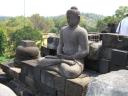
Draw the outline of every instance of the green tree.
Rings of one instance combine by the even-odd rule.
[[[7,42],[6,41],[6,35],[5,35],[3,30],[1,28],[0,30],[0,55],[3,55],[6,47]]]
[[[115,15],[119,21],[124,17],[125,13],[128,13],[128,6],[121,6],[115,11]]]
[[[18,30],[24,27],[25,26],[31,26],[31,22],[29,21],[30,20],[25,17],[21,16],[16,16],[18,17],[12,17],[8,18],[0,23],[0,27],[4,29],[5,30],[5,34],[6,34],[8,41],[10,37],[10,35],[11,33],[16,31],[17,30]]]
[[[62,15],[63,16],[58,16],[53,18],[54,24],[55,24],[55,28],[57,28],[57,32],[59,32],[62,26],[68,25],[67,24],[66,16]]]
[[[34,40],[35,42],[42,39],[42,37],[41,32],[37,30],[30,27],[31,26],[27,26],[25,27],[20,29],[15,32],[14,31],[11,35],[11,39],[13,46],[14,44],[14,49],[20,44],[21,40]]]
[[[45,18],[40,16],[39,14],[34,14],[30,17],[29,18],[32,23],[34,29],[39,30],[43,30],[45,27]]]
[[[97,28],[99,32],[100,30],[100,32],[109,24],[113,24],[117,25],[122,18],[124,18],[124,14],[127,13],[128,13],[128,6],[121,6],[115,11],[115,15],[111,16],[109,16],[105,17],[97,22]]]
[[[86,20],[83,15],[82,17],[81,15],[80,22],[80,26],[85,27],[83,28],[87,28]]]
[[[103,19],[98,21],[97,24],[97,28],[99,32],[100,30],[100,32],[106,28],[107,25],[108,27],[108,24],[117,24],[117,20],[116,16],[108,16]]]
[[[51,33],[56,33],[51,31],[53,31],[55,25],[52,17],[47,17],[49,18],[45,18],[45,22],[46,22],[45,26],[44,31],[48,33],[50,32]],[[55,31],[55,30],[54,29],[54,31]]]
[[[11,35],[12,33],[17,31],[18,30],[19,30],[25,26],[31,26],[31,23],[29,19],[25,17],[21,16],[16,16],[18,17],[10,17],[1,21],[0,22],[0,29],[1,27],[4,31],[4,35],[5,33],[7,43],[6,44],[5,42],[6,46],[4,50],[4,55],[7,57],[13,56],[14,54],[13,50],[14,48],[14,47],[10,38],[11,38]]]
[[[56,33],[57,34],[58,33],[58,29],[56,27],[52,27],[54,28],[51,28],[50,33]]]

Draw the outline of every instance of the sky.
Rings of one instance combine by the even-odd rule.
[[[128,0],[1,0],[0,3],[0,16],[31,16],[33,14],[40,14],[40,16],[53,16],[64,15],[68,9],[70,9],[71,6],[76,6],[79,10],[80,12],[87,13],[94,13],[106,16],[110,16],[114,15],[115,11],[120,7],[118,6],[128,6]]]

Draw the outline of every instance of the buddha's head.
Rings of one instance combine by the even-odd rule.
[[[80,13],[77,8],[78,7],[70,7],[72,8],[68,10],[66,14],[67,16],[67,21],[69,26],[72,27],[77,26],[79,24],[80,20]]]

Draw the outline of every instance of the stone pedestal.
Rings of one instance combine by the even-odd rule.
[[[45,70],[37,68],[36,69],[37,63],[37,61],[35,60],[29,60],[25,61],[22,61],[22,68],[21,75],[23,82],[33,89],[36,89],[36,91],[40,92],[41,95],[39,96],[85,96],[87,90],[87,86],[90,80],[90,77],[85,74],[86,73],[81,74],[81,76],[77,78],[73,79],[67,79],[61,76],[57,73],[52,71]]]

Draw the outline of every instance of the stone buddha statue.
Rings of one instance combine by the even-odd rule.
[[[38,60],[39,65],[37,67],[41,68],[43,70],[50,70],[54,71],[58,73],[66,78],[75,78],[79,76],[83,72],[84,68],[84,57],[86,57],[87,56],[89,52],[88,35],[87,30],[79,26],[80,18],[80,13],[76,7],[72,7],[67,11],[66,15],[67,17],[67,21],[68,25],[61,28],[60,32],[60,36],[59,43],[57,50],[57,56],[46,56],[39,59]]]

